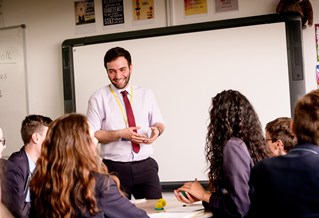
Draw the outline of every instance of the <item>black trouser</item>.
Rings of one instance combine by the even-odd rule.
[[[127,194],[129,199],[131,199],[131,195],[133,195],[135,199],[140,199],[144,198],[149,199],[157,199],[162,198],[162,192],[159,178],[158,173],[158,163],[152,158],[150,157],[144,160],[132,162],[118,162],[104,159],[103,161],[106,165],[110,173],[114,173],[120,180],[121,186],[123,191]]]

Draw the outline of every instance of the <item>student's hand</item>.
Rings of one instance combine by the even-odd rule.
[[[175,191],[180,195],[178,196],[174,195],[176,196],[178,200],[182,200],[182,202],[187,203],[192,203],[199,200],[207,202],[209,202],[209,197],[210,199],[211,194],[207,192],[199,182],[198,182],[196,178],[194,182],[189,182],[184,184],[184,185]],[[184,191],[187,196],[187,198],[186,198],[177,192],[181,192],[179,191]]]
[[[189,204],[199,201],[199,199],[196,199],[196,198],[192,196],[188,193],[182,190],[183,189],[182,187],[175,190],[174,189],[174,194],[177,200],[183,203]],[[184,192],[186,196],[186,197],[181,193]]]

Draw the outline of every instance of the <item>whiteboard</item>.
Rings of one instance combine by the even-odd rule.
[[[4,136],[6,140],[7,147],[4,151],[3,156],[8,157],[13,152],[18,151],[23,144],[21,137],[20,130],[22,121],[28,113],[27,77],[25,51],[25,25],[10,27],[0,28],[0,127],[2,128]]]
[[[65,113],[73,112],[86,113],[88,99],[95,90],[109,83],[103,63],[104,54],[109,49],[116,46],[124,47],[131,52],[133,61],[132,83],[150,88],[154,93],[164,117],[166,126],[165,132],[154,144],[155,151],[153,156],[159,163],[159,173],[163,189],[171,190],[186,181],[197,179],[207,181],[207,166],[204,153],[211,98],[221,91],[228,89],[235,89],[246,95],[256,109],[263,127],[271,120],[281,116],[291,116],[294,104],[300,96],[305,95],[305,84],[303,71],[302,35],[301,20],[299,16],[292,16],[288,17],[275,14],[257,16],[184,25],[79,38],[65,40],[62,44],[62,51]]]
[[[279,116],[290,116],[290,100],[285,23],[276,23],[199,32],[112,42],[74,47],[73,51],[76,111],[85,114],[89,97],[95,90],[109,83],[103,63],[104,54],[110,47],[121,46],[131,52],[133,68],[131,79],[132,83],[147,87],[153,90],[165,120],[166,128],[165,132],[154,144],[155,152],[153,156],[158,162],[160,167],[159,175],[162,182],[171,181],[185,181],[195,179],[206,180],[204,148],[208,121],[208,110],[213,96],[226,89],[233,89],[238,90],[245,95],[255,107],[263,126],[269,121]]]

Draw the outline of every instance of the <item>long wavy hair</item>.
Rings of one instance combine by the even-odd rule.
[[[240,138],[245,143],[253,161],[255,163],[268,156],[268,153],[266,149],[264,136],[259,119],[253,107],[246,97],[239,92],[232,90],[225,90],[213,97],[210,109],[210,122],[207,128],[207,134],[205,150],[206,156],[206,160],[209,164],[208,169],[208,174],[211,192],[222,182],[223,148],[227,141],[232,137]]]
[[[46,138],[43,143],[40,157],[37,162],[37,166],[30,182],[30,188],[33,204],[37,213],[38,217],[62,218],[67,218],[76,217],[76,211],[88,211],[92,215],[96,214],[99,210],[98,204],[94,195],[95,184],[95,180],[91,173],[93,172],[105,174],[108,174],[107,168],[98,158],[98,152],[94,152],[92,148],[93,139],[90,135],[90,127],[86,117],[79,114],[68,114],[62,116],[51,123],[48,130]]]

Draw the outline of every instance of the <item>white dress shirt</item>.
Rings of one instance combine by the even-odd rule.
[[[26,196],[25,202],[31,202],[30,194],[29,183],[31,179],[32,174],[36,166],[36,165],[32,159],[28,154],[26,151],[27,159],[28,157],[29,169],[30,170],[26,186],[27,195]]]
[[[141,127],[137,132],[150,136],[150,126],[152,126],[156,123],[162,123],[164,124],[162,116],[155,98],[151,90],[137,86],[128,85],[127,88],[119,90],[112,85],[108,85],[101,88],[94,93],[92,95],[89,100],[87,114],[88,119],[93,127],[94,131],[103,130],[117,130],[127,128],[125,107],[121,91],[125,90],[129,93],[128,97],[131,102],[133,112],[135,118],[136,126]],[[114,141],[107,144],[101,144],[100,154],[103,159],[107,159],[115,161],[127,162],[143,160],[149,157],[153,152],[153,146],[150,144],[140,144],[140,150],[138,153],[134,153],[132,149],[132,145],[130,141],[118,140],[120,141]],[[124,112],[121,111],[121,107]],[[114,92],[112,93],[111,88]]]

